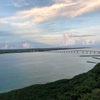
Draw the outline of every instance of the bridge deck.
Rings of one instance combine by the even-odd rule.
[[[76,53],[89,54],[100,54],[100,51],[88,50],[54,50],[49,52],[62,53]]]

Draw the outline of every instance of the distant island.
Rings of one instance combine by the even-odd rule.
[[[71,48],[65,47],[58,47],[56,48],[36,48],[22,49],[2,49],[0,50],[0,54],[11,53],[18,53],[31,52],[41,52],[55,50],[62,50],[75,49],[79,49],[90,48],[88,47],[69,47]]]
[[[100,63],[98,63],[98,64],[94,66],[94,68],[89,71],[85,73],[80,74],[76,76],[71,79],[64,79],[49,83],[45,84],[39,84],[26,87],[21,89],[15,90],[5,93],[1,93],[0,96],[0,100],[100,100]]]

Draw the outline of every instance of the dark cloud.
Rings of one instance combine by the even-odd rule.
[[[69,37],[86,37],[95,36],[97,35],[73,35],[71,36]]]

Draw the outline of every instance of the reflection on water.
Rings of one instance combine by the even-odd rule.
[[[0,92],[10,91],[11,90],[15,89],[20,88],[34,84],[38,84],[50,82],[60,79],[66,78],[70,78],[80,73],[86,72],[87,71],[91,69],[95,64],[86,63],[86,61],[90,60],[94,60],[93,59],[92,57],[79,57],[79,55],[77,54],[59,53],[43,52],[35,52],[31,53],[23,53],[17,54],[19,53],[13,54],[6,54],[0,55]]]

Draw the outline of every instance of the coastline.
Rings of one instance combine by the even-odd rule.
[[[94,97],[95,97],[96,100],[100,100],[100,89],[99,85],[100,85],[99,81],[100,77],[100,63],[99,63],[97,64],[93,67],[93,68],[88,71],[74,76],[73,78],[69,79],[63,79],[48,83],[44,84],[39,84],[33,85],[26,87],[18,89],[3,93],[0,93],[0,100],[82,100],[86,97],[88,98],[86,99],[83,100],[89,100],[91,96],[92,99],[91,100],[94,100]],[[94,85],[89,85],[92,84]],[[96,79],[98,80],[95,80]],[[88,96],[89,95],[89,98]]]
[[[58,48],[35,48],[21,49],[2,49],[0,50],[0,54],[11,53],[18,53],[31,52],[42,52],[56,50],[63,50],[76,49],[81,49],[90,48],[88,47],[72,47],[74,48],[70,47],[71,48],[65,47],[67,48],[63,47],[65,48],[61,47],[63,48],[60,47]]]

